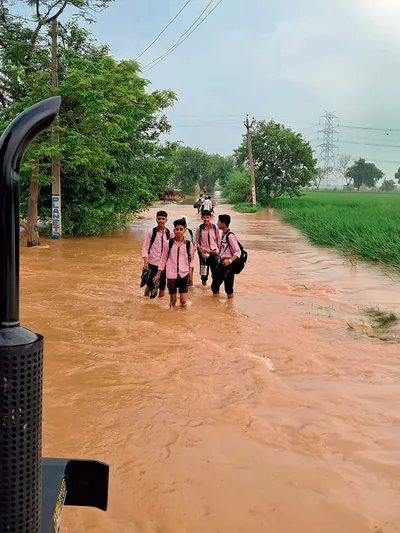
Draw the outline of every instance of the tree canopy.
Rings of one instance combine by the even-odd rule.
[[[396,189],[396,182],[393,180],[387,180],[385,179],[380,187],[380,190],[384,192],[390,192]]]
[[[192,194],[197,184],[202,188],[206,186],[211,190],[215,187],[216,183],[223,185],[234,169],[234,161],[232,157],[226,157],[216,154],[210,154],[198,148],[187,147],[181,146],[176,152],[173,159],[175,169],[172,181],[173,185],[182,189],[185,194]]]
[[[243,202],[245,202],[251,193],[251,181],[249,172],[243,171],[234,171],[229,177],[224,184],[222,192],[224,197],[226,198],[229,203],[236,204]]]
[[[316,171],[316,164],[310,144],[303,139],[301,135],[278,123],[261,121],[255,127],[252,133],[252,143],[256,184],[258,197],[261,202],[268,202],[271,197],[286,194],[290,196],[299,196],[301,187],[309,185],[313,181]],[[248,152],[247,137],[243,136],[242,143],[234,153],[238,164],[248,166]]]
[[[147,81],[141,77],[138,64],[134,61],[117,61],[110,55],[107,46],[95,46],[88,31],[82,28],[73,20],[59,27],[59,87],[51,87],[51,64],[48,29],[44,21],[50,19],[32,15],[33,25],[9,12],[6,1],[2,0],[0,30],[0,127],[3,131],[10,120],[27,107],[38,101],[54,94],[61,94],[62,100],[58,123],[59,143],[54,143],[50,130],[39,137],[27,153],[21,170],[22,214],[26,214],[28,197],[32,195],[31,183],[36,183],[36,189],[41,189],[39,200],[39,218],[46,220],[51,214],[51,157],[58,157],[61,162],[61,173],[64,235],[80,234],[91,235],[111,230],[126,222],[133,213],[150,204],[172,179],[174,167],[171,160],[176,144],[161,141],[160,136],[169,132],[170,126],[162,111],[175,103],[176,96],[171,90],[149,92]],[[68,4],[75,7],[85,15],[93,8],[104,8],[110,0],[85,0],[55,1],[40,0],[39,5],[45,14],[50,7],[54,10]],[[25,5],[32,7],[36,2],[26,0]]]
[[[373,163],[368,163],[365,159],[359,158],[353,165],[347,169],[346,174],[346,178],[351,181],[352,181],[355,188],[359,188],[361,185],[365,185],[367,187],[375,187],[378,181],[379,181],[384,177],[384,173]]]
[[[351,179],[352,178],[347,175],[347,171],[350,165],[351,160],[351,156],[349,155],[341,155],[337,163],[336,169],[345,180],[346,184],[346,187],[349,188],[351,184]]]

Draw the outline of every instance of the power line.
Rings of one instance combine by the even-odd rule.
[[[400,145],[388,144],[368,143],[354,141],[346,140],[340,140],[339,143],[367,146],[372,146],[384,148],[400,148]]]
[[[151,62],[145,65],[142,72],[144,73],[150,70],[164,59],[169,55],[176,49],[183,44],[184,41],[205,21],[222,2],[224,0],[220,0],[209,12],[193,29],[193,27],[201,18],[210,6],[214,0],[210,0],[206,7],[200,15],[192,25],[183,33],[175,44],[168,50],[163,54]],[[182,37],[187,34],[183,40]],[[192,27],[192,31],[188,32]]]
[[[396,161],[391,160],[387,160],[372,158],[363,158],[366,159],[373,159],[374,162],[387,163],[393,164],[400,165],[400,159]],[[355,159],[361,157],[359,156],[350,156]]]
[[[383,132],[399,132],[400,134],[400,129],[398,128],[380,128],[368,127],[358,126],[344,125],[340,125],[337,127],[342,128],[360,130],[376,131]]]
[[[184,5],[171,21],[164,28],[158,35],[151,44],[136,57],[135,60],[137,60],[155,44],[163,34],[171,25],[178,17],[192,0],[187,0],[187,1]]]

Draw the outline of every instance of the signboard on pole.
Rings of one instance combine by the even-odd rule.
[[[60,195],[52,195],[52,239],[60,239],[61,235],[61,200]]]

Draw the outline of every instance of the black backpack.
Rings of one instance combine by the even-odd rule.
[[[156,228],[153,228],[152,236],[150,242],[148,250],[148,255],[150,252],[151,248],[153,245],[158,231],[158,227],[154,227]],[[168,240],[169,238],[170,240],[170,232],[168,228],[165,228],[165,232]]]
[[[185,239],[186,245],[186,251],[187,251],[189,266],[192,260],[190,250],[191,241]],[[173,245],[175,241],[175,238],[173,238],[169,240],[169,247],[167,259],[168,259]]]
[[[243,248],[242,244],[238,241],[238,245],[239,245],[241,252],[241,257],[232,262],[231,266],[233,274],[240,274],[244,268],[247,262],[248,256],[248,255],[247,251]],[[234,233],[230,231],[229,230],[226,237],[228,246],[230,247],[229,240],[229,235]]]

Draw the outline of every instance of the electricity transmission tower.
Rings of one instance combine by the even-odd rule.
[[[320,150],[319,159],[319,163],[322,175],[322,180],[328,180],[329,177],[335,178],[336,185],[338,181],[335,171],[336,167],[336,157],[338,153],[338,148],[335,144],[339,136],[335,128],[338,122],[338,117],[333,113],[325,111],[325,115],[321,117],[325,122],[325,128],[317,133],[322,135],[322,142],[318,147]]]

